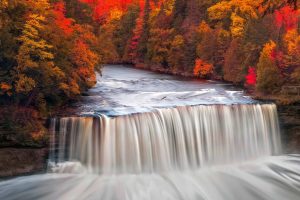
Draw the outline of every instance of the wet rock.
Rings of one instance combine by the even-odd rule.
[[[278,111],[282,133],[283,146],[285,153],[300,153],[300,103],[295,103],[297,104],[287,105],[278,105]]]
[[[8,177],[29,174],[43,172],[46,170],[47,149],[43,148],[44,149],[35,149],[13,148],[1,148],[0,151],[0,177]]]

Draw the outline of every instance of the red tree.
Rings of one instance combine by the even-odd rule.
[[[134,0],[78,0],[81,2],[86,3],[92,7],[94,14],[94,18],[96,21],[103,22],[105,19],[110,13],[110,11],[116,9],[125,11],[127,8],[127,6]]]
[[[278,27],[284,27],[286,31],[297,28],[297,26],[299,18],[299,12],[298,10],[294,10],[293,8],[289,6],[286,6],[282,8],[281,9],[276,11],[275,14],[275,22]]]
[[[246,84],[250,86],[255,86],[256,84],[256,69],[253,67],[249,67],[247,76],[246,77]]]
[[[58,2],[54,4],[54,8],[53,11],[56,18],[55,21],[56,25],[63,30],[66,35],[71,35],[73,32],[72,24],[72,20],[68,18],[65,17],[65,11],[66,13],[65,6],[64,2]]]

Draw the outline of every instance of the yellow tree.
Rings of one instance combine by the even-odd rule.
[[[87,87],[91,87],[96,83],[95,66],[98,62],[99,58],[94,52],[90,50],[88,45],[83,41],[81,40],[77,40],[73,49],[72,50],[71,59],[76,73],[75,77],[79,78],[80,79],[76,82],[83,82]]]
[[[276,48],[276,44],[272,41],[271,41],[266,44],[265,45],[261,53],[257,67],[257,83],[256,88],[259,92],[268,93],[273,93],[277,91],[281,85],[282,84],[280,72],[279,68],[276,65],[276,63],[272,55]]]
[[[225,19],[230,18],[231,22],[231,30],[232,36],[236,38],[241,37],[243,36],[247,19],[257,19],[259,16],[259,12],[258,8],[262,5],[263,1],[264,0],[228,0],[224,0],[214,5],[208,9],[209,19],[214,20],[220,21]]]
[[[64,73],[57,67],[53,63],[54,56],[51,52],[52,46],[47,43],[47,41],[42,38],[40,32],[44,28],[43,24],[45,21],[45,17],[37,14],[30,14],[27,19],[23,30],[21,35],[18,39],[21,43],[18,53],[17,57],[16,78],[15,86],[16,92],[21,93],[26,95],[30,93],[29,103],[39,91],[47,92],[51,93],[51,88],[55,88],[55,83],[59,80],[64,77]]]
[[[284,44],[286,51],[285,62],[285,66],[300,66],[300,36],[297,30],[295,29],[291,30],[290,30],[285,34],[284,39]]]

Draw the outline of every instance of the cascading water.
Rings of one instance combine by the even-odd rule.
[[[248,97],[242,92],[221,83],[186,81],[177,80],[170,76],[160,75],[145,71],[117,66],[104,67],[103,78],[98,77],[98,84],[75,105],[76,114],[92,114],[94,117],[69,117],[52,119],[50,124],[51,136],[50,134],[49,173],[22,177],[0,182],[0,199],[7,200],[110,200],[275,200],[300,200],[300,155],[281,155],[280,135],[277,116],[276,106],[272,104],[260,104]]]
[[[279,130],[276,107],[274,104],[267,105],[217,105],[185,107],[162,109],[152,112],[122,116],[111,118],[101,115],[97,117],[82,117],[62,118],[52,122],[52,130],[58,130],[53,132],[51,155],[50,162],[58,164],[52,169],[56,172],[73,172],[78,169],[78,163],[82,164],[87,172],[106,174],[131,173],[143,173],[164,172],[172,170],[192,170],[217,164],[226,164],[244,161],[280,153]]]

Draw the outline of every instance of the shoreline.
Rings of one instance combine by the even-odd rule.
[[[48,153],[48,142],[40,146],[41,147],[27,145],[23,146],[19,146],[9,145],[0,147],[0,178],[12,178],[19,176],[42,173],[46,171]],[[285,150],[283,153],[300,153],[300,103],[299,101],[284,103],[286,102],[280,102],[280,99],[275,96],[269,96],[265,95],[263,96],[247,92],[247,90],[241,86],[237,86],[244,90],[246,93],[254,99],[267,103],[271,102],[277,105],[281,131],[282,143]],[[123,65],[127,67],[141,69],[154,72],[156,73],[165,74],[192,79],[204,80],[187,73],[185,75],[178,72],[174,73],[169,70],[164,70],[153,67],[150,69],[145,67],[129,65]],[[56,109],[49,115],[54,117],[57,111],[66,108],[66,104]],[[43,123],[45,129],[48,123]],[[212,79],[216,81],[221,81],[216,79]],[[49,133],[45,133],[47,137]],[[27,160],[26,158],[31,158]]]
[[[20,176],[23,176],[46,172],[47,166],[48,148],[18,148],[9,147],[5,148],[0,148],[0,179],[9,179]]]
[[[156,73],[165,74],[181,77],[189,79],[204,80],[219,81],[233,85],[244,90],[246,94],[248,94],[252,98],[256,100],[273,102],[277,105],[291,105],[295,104],[300,103],[300,97],[296,97],[284,96],[279,94],[273,95],[269,95],[258,93],[251,91],[244,86],[242,85],[235,85],[231,82],[223,80],[219,77],[214,77],[210,79],[202,79],[196,76],[192,73],[185,72],[179,71],[173,71],[169,69],[165,69],[161,67],[157,66],[150,67],[144,64],[140,63],[135,65],[133,64],[127,64],[124,66],[130,66],[133,68],[141,69],[154,72]]]

